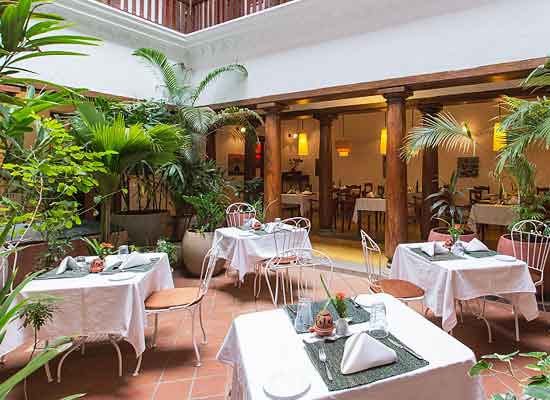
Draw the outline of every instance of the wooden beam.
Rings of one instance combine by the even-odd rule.
[[[387,162],[386,185],[386,208],[385,231],[385,255],[391,258],[398,244],[403,243],[407,241],[408,220],[407,189],[407,166],[400,156],[400,152],[404,137],[406,133],[406,99],[413,93],[405,88],[400,88],[383,93],[388,103],[387,120],[387,129],[388,135],[386,161]]]
[[[266,112],[265,119],[265,140],[264,163],[264,205],[266,208],[266,213],[265,218],[267,222],[271,221],[281,216],[282,169],[281,150],[281,123],[280,112],[282,107],[276,104],[272,104],[265,108]]]
[[[423,90],[454,86],[458,86],[525,78],[530,71],[544,63],[545,58],[534,58],[526,60],[495,64],[457,70],[424,74],[352,84],[273,95],[259,97],[211,105],[214,108],[218,109],[233,106],[244,106],[248,107],[263,103],[275,103],[294,104],[305,101],[324,101],[367,96],[375,94],[381,89],[399,87],[406,87],[412,90]]]

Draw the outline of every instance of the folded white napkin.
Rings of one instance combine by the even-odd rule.
[[[128,255],[107,255],[104,260],[104,264],[105,266],[104,271],[107,271],[112,269],[115,267],[119,267],[123,262],[125,260],[130,256]]]
[[[421,250],[425,253],[431,257],[432,257],[437,254],[444,254],[449,252],[450,251],[446,248],[439,242],[433,241],[435,242],[428,242],[421,245]]]
[[[483,242],[476,238],[475,238],[468,242],[462,242],[465,251],[469,252],[478,251],[486,251],[490,249],[483,243]]]
[[[363,332],[352,335],[346,342],[341,363],[341,370],[342,374],[351,374],[371,368],[389,364],[396,362],[397,356],[394,350],[386,346],[382,343]]]
[[[67,270],[73,270],[78,269],[78,264],[74,258],[70,256],[67,256],[62,260],[60,264],[56,270],[56,274],[61,274]]]
[[[132,252],[127,258],[121,265],[118,269],[122,270],[146,264],[148,264],[151,262],[150,257],[145,254],[140,253],[136,252]]]

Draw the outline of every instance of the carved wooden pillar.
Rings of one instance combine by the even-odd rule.
[[[314,117],[319,120],[320,124],[319,160],[319,209],[320,231],[332,231],[333,210],[331,209],[332,193],[333,172],[332,153],[332,122],[336,117],[336,115],[330,114],[319,114]]]
[[[406,99],[412,93],[404,87],[395,87],[380,91],[387,101],[387,151],[386,160],[387,164],[386,183],[386,209],[385,232],[385,255],[391,258],[398,244],[407,242],[408,216],[407,193],[407,167],[400,155],[403,139],[406,133]]]
[[[282,180],[281,149],[281,125],[280,112],[283,107],[275,102],[263,105],[257,107],[266,110],[265,119],[265,140],[264,163],[264,205],[266,208],[266,213],[265,218],[268,222],[273,220],[274,218],[281,217],[281,202]]]
[[[422,197],[423,201],[422,206],[421,233],[421,239],[426,240],[432,227],[436,225],[434,220],[431,218],[432,212],[431,207],[433,203],[432,199],[425,200],[428,196],[438,191],[439,189],[438,164],[438,149],[431,149],[423,151],[422,166]],[[438,113],[442,110],[442,106],[439,104],[425,104],[418,107],[425,117],[429,115],[434,115]]]
[[[257,166],[256,157],[256,138],[250,134],[245,137],[245,148],[244,171],[244,180],[245,182],[255,178],[256,176],[256,164]],[[251,199],[251,193],[245,192],[245,201],[249,202]]]

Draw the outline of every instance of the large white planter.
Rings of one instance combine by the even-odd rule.
[[[169,220],[169,214],[165,211],[159,211],[157,212],[125,213],[112,214],[111,222],[114,224],[122,227],[128,232],[129,242],[132,244],[143,246],[154,246],[159,238],[165,235],[165,231]]]
[[[195,232],[187,231],[182,240],[182,244],[183,262],[186,270],[191,276],[199,277],[201,273],[203,260],[212,245],[214,233],[212,232],[206,232],[202,234]],[[222,269],[226,261],[220,259],[217,263],[214,273],[215,274],[219,273]]]

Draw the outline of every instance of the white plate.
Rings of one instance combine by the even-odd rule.
[[[136,275],[135,273],[131,272],[120,272],[122,273],[118,273],[114,274],[107,279],[110,281],[122,281],[131,279],[135,277]]]
[[[264,392],[271,398],[281,400],[294,400],[299,398],[305,394],[309,390],[311,385],[308,379],[306,378],[304,373],[296,370],[287,370],[283,371],[280,371],[271,375],[263,386]]]
[[[507,255],[497,255],[496,254],[495,259],[501,261],[505,261],[510,262],[517,261],[517,259],[515,257]]]

